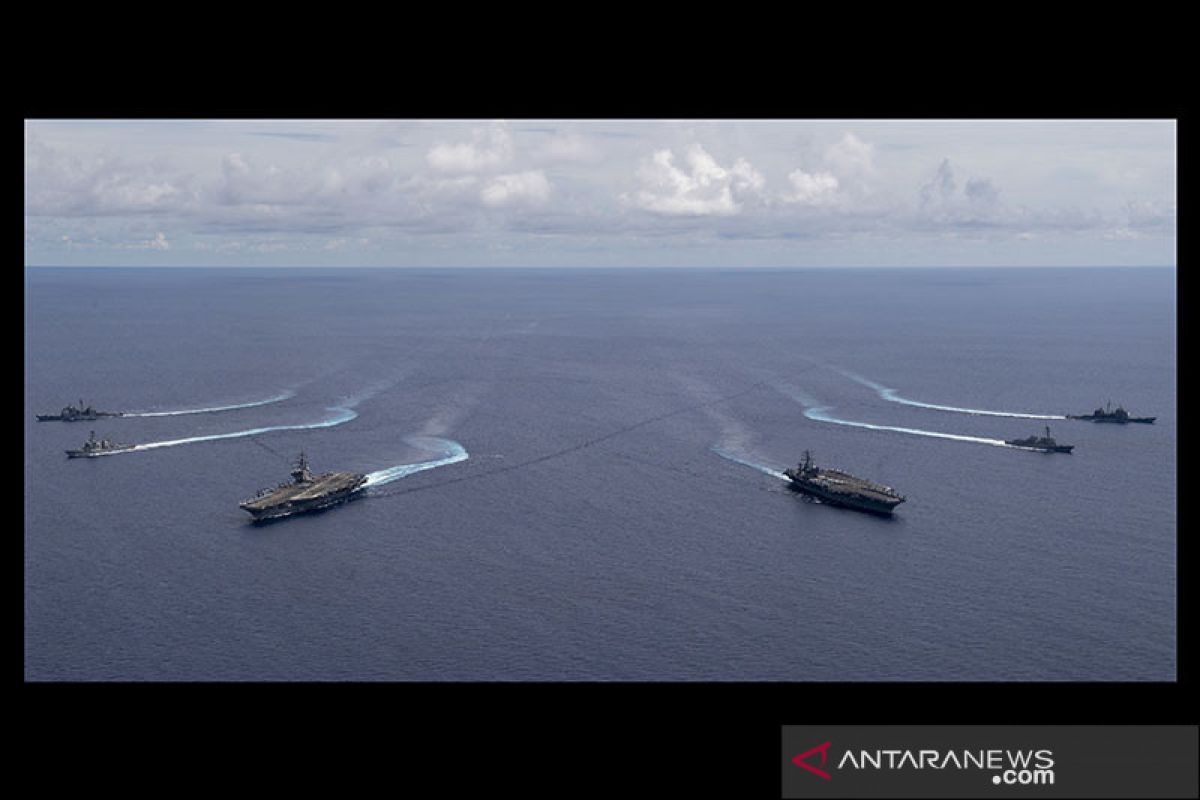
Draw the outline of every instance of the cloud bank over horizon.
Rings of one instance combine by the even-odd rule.
[[[833,121],[829,120],[612,121],[58,120],[26,122],[25,240],[27,265],[621,266],[1174,265],[1176,228],[1176,126],[1172,120]]]

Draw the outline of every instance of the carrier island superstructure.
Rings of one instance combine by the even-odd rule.
[[[291,474],[293,480],[271,489],[263,489],[254,497],[239,504],[241,508],[251,514],[255,522],[262,522],[323,509],[346,502],[354,498],[365,485],[368,476],[358,473],[336,472],[315,474],[310,471],[305,453],[301,453]]]

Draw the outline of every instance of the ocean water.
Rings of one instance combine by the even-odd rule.
[[[27,680],[750,681],[1168,681],[1176,678],[1176,301],[1174,269],[617,270],[25,270],[24,676]],[[315,469],[371,473],[363,498],[325,512],[255,528],[237,502],[283,479],[302,449]],[[909,498],[889,520],[831,507],[792,494],[778,474],[808,449],[817,461],[893,486]],[[139,412],[139,416],[68,424],[33,419],[81,398],[101,409]],[[1113,400],[1155,425],[1101,425],[1057,418]],[[1003,439],[1040,433],[1044,424],[1075,453],[1051,456],[1003,447]],[[139,449],[98,459],[66,459],[91,431]]]

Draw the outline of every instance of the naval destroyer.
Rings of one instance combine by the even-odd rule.
[[[1072,419],[1092,421],[1100,423],[1114,423],[1118,424],[1135,423],[1145,423],[1150,424],[1154,423],[1156,417],[1131,417],[1124,408],[1119,405],[1116,410],[1111,410],[1111,400],[1105,409],[1097,408],[1091,415],[1067,415],[1067,418]]]
[[[315,475],[310,471],[305,454],[301,453],[295,467],[291,472],[292,482],[281,484],[277,487],[262,490],[254,497],[239,504],[239,507],[251,514],[256,523],[327,508],[353,499],[368,480],[366,474],[334,472]]]
[[[880,485],[838,470],[817,467],[812,462],[810,454],[806,449],[803,460],[795,469],[788,469],[783,472],[790,481],[791,488],[833,504],[877,514],[890,515],[896,506],[907,499],[890,487]]]
[[[1071,453],[1074,445],[1060,445],[1050,435],[1050,429],[1046,425],[1044,437],[1032,436],[1020,439],[1005,440],[1005,444],[1015,447],[1049,453],[1054,452]]]
[[[124,415],[120,412],[112,412],[98,411],[89,405],[85,407],[81,399],[78,407],[70,404],[62,409],[59,414],[35,415],[38,421],[63,421],[67,422],[78,421],[94,421],[102,417],[119,417]]]
[[[136,449],[136,445],[114,443],[107,439],[96,439],[95,432],[91,431],[89,439],[79,448],[65,451],[69,458],[89,457],[97,457]]]

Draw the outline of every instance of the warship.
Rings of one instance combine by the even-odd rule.
[[[70,404],[62,409],[59,414],[41,415],[36,415],[37,421],[94,421],[102,417],[119,417],[124,415],[120,412],[112,412],[98,411],[89,405],[85,407],[81,399],[78,407]]]
[[[788,469],[783,472],[790,481],[790,488],[834,504],[881,515],[891,515],[896,506],[907,499],[889,487],[880,485],[838,470],[819,468],[812,463],[810,453],[806,449],[803,460],[795,469]]]
[[[1005,444],[1015,447],[1049,453],[1056,452],[1071,453],[1074,445],[1060,445],[1050,435],[1050,430],[1047,425],[1044,437],[1032,436],[1021,439],[1005,440]]]
[[[69,458],[88,457],[97,457],[135,449],[137,445],[114,443],[107,439],[96,439],[95,431],[91,431],[89,439],[78,449],[65,451]]]
[[[1119,424],[1134,423],[1145,423],[1150,424],[1154,423],[1156,417],[1131,417],[1124,408],[1119,405],[1115,411],[1111,409],[1111,400],[1105,409],[1098,408],[1090,415],[1067,415],[1068,419],[1084,420],[1105,423],[1115,423]]]
[[[281,484],[277,487],[260,490],[254,497],[239,504],[239,507],[251,514],[256,523],[323,509],[345,502],[355,497],[367,480],[366,474],[334,472],[315,475],[310,471],[305,453],[301,453],[291,474],[293,481]]]

